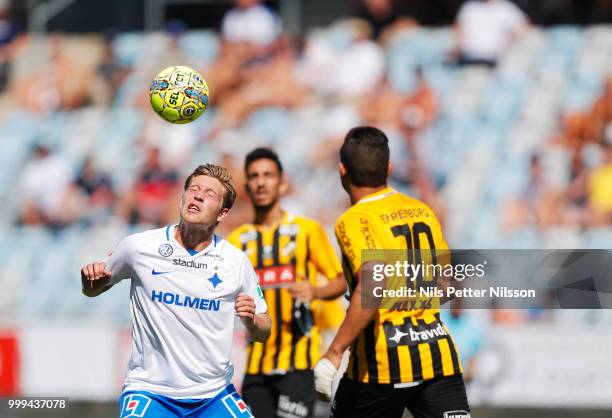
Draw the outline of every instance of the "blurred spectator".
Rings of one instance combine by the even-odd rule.
[[[355,16],[362,19],[370,24],[373,32],[373,38],[377,39],[385,28],[396,22],[399,19],[400,15],[393,1],[391,0],[362,0],[360,3],[360,8]]]
[[[373,38],[378,40],[384,43],[383,39],[389,38],[390,34],[401,28],[404,28],[416,26],[416,21],[412,18],[401,13],[397,2],[393,0],[360,0],[355,16],[367,22],[371,26],[373,33]]]
[[[23,201],[20,215],[19,224],[34,225],[42,224],[55,228],[72,222],[75,218],[75,210],[69,203],[67,198],[72,177],[70,167],[66,160],[56,154],[52,153],[50,149],[43,145],[37,145],[33,150],[30,160],[25,164],[20,181],[20,194]]]
[[[20,80],[15,86],[13,96],[22,107],[32,110],[41,111],[72,110],[86,104],[89,99],[90,87],[93,83],[92,79],[95,72],[83,67],[81,63],[65,51],[66,43],[65,38],[55,35],[49,39],[50,61],[28,76]]]
[[[381,46],[372,40],[372,29],[368,23],[360,19],[345,19],[337,23],[326,33],[321,33],[316,36],[312,36],[308,41],[301,66],[299,76],[300,80],[320,93],[326,95],[336,95],[342,98],[352,99],[370,93],[380,82],[384,76],[385,56]],[[342,41],[335,42],[335,37]]]
[[[165,168],[160,161],[160,152],[158,148],[149,148],[146,152],[146,160],[138,175],[132,190],[125,198],[124,206],[127,206],[128,220],[131,225],[144,224],[161,226],[167,223],[172,219],[173,211],[177,208],[180,189],[177,170],[173,168]]]
[[[307,87],[299,83],[295,75],[295,69],[297,61],[295,49],[288,39],[283,38],[278,44],[273,53],[269,55],[267,60],[251,64],[236,71],[232,88],[228,88],[220,99],[216,101],[220,110],[216,131],[237,126],[244,122],[253,111],[261,107],[270,106],[293,108],[303,103],[309,91]]]
[[[455,26],[458,61],[460,65],[476,64],[490,66],[495,66],[498,58],[514,37],[526,29],[528,25],[527,17],[516,5],[506,0],[471,0],[463,4],[458,14]]]
[[[10,17],[8,7],[0,5],[0,92],[4,91],[6,87],[10,70],[11,58],[11,45],[17,34],[17,27]]]
[[[280,21],[277,15],[261,4],[261,0],[235,0],[235,6],[224,16],[222,24],[222,35],[225,40],[234,43],[239,43],[244,42],[263,47],[267,46],[274,42],[280,34],[281,28]]]
[[[602,94],[597,98],[589,111],[584,116],[584,121],[583,132],[584,140],[592,142],[599,143],[603,140],[605,135],[612,135],[610,131],[612,128],[612,76],[609,76],[605,82]]]
[[[537,225],[540,215],[547,217],[556,216],[552,214],[558,211],[547,212],[547,209],[555,209],[547,205],[543,205],[544,196],[547,192],[548,186],[544,175],[540,157],[537,153],[531,156],[529,168],[529,175],[525,189],[519,197],[511,200],[506,203],[503,213],[503,230],[507,231],[511,231],[519,227],[528,225],[533,226]]]
[[[603,160],[603,164],[592,172],[588,180],[588,197],[590,216],[590,220],[593,225],[607,225],[612,224],[612,138],[607,138],[602,145]]]
[[[113,51],[111,37],[106,37],[102,58],[96,70],[97,77],[96,81],[93,85],[95,89],[95,94],[92,92],[91,96],[94,103],[98,103],[110,106],[114,100],[117,91],[129,73],[130,69],[120,64]]]
[[[402,123],[408,135],[412,137],[419,133],[436,120],[439,109],[439,102],[436,94],[424,77],[421,69],[417,68],[415,72],[415,88],[406,99],[403,106],[401,115]]]
[[[87,157],[85,160],[75,180],[74,184],[76,188],[82,195],[86,197],[86,205],[83,216],[89,222],[101,221],[107,218],[113,210],[116,197],[110,177],[105,173],[99,171],[95,168],[91,158]]]

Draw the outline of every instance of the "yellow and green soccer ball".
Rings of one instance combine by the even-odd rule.
[[[176,124],[183,124],[191,122],[198,118],[206,109],[208,104],[209,92],[208,85],[202,76],[192,68],[184,66],[171,66],[163,70],[156,76],[151,85],[149,92],[151,106],[157,114],[167,121]]]

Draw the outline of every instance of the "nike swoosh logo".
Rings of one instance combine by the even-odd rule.
[[[155,269],[152,270],[152,275],[161,275],[169,273],[170,272],[165,272],[155,271]]]

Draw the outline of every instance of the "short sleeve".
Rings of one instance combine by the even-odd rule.
[[[256,314],[259,314],[267,312],[267,305],[264,298],[263,292],[259,284],[258,278],[249,260],[242,253],[240,271],[242,286],[239,293],[245,294],[253,298],[256,304]]]
[[[316,222],[314,222],[314,226],[310,234],[308,242],[309,248],[309,252],[311,256],[311,260],[315,265],[318,271],[325,275],[330,280],[336,279],[342,270],[340,263],[330,242],[322,226]]]
[[[445,250],[449,249],[448,243],[445,238],[439,221],[432,212],[433,219],[432,224],[433,229],[434,245],[434,249]]]
[[[132,268],[133,252],[131,241],[132,241],[131,237],[127,237],[122,240],[119,243],[116,247],[103,261],[107,269],[112,273],[111,280],[109,284],[113,285],[118,283],[122,280],[131,278],[133,272]]]

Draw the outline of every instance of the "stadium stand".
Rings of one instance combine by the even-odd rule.
[[[9,88],[3,100],[0,193],[6,203],[2,209],[2,276],[12,290],[2,296],[14,304],[14,316],[91,314],[74,288],[64,296],[65,306],[57,310],[44,305],[53,295],[41,292],[40,301],[18,297],[32,281],[59,290],[86,257],[110,249],[125,228],[139,229],[145,225],[130,223],[130,195],[148,148],[159,148],[164,167],[185,174],[196,163],[225,157],[239,171],[242,155],[254,145],[269,144],[277,149],[285,161],[293,183],[288,202],[296,210],[320,218],[330,227],[345,203],[336,180],[334,152],[345,129],[368,118],[367,109],[377,101],[397,112],[384,120],[397,153],[397,166],[413,164],[423,169],[422,176],[412,172],[397,176],[397,188],[421,197],[433,205],[443,201],[445,226],[451,244],[458,247],[501,248],[606,247],[610,226],[591,226],[587,222],[554,216],[549,221],[538,219],[536,207],[546,196],[536,195],[520,208],[530,212],[515,217],[511,231],[503,226],[509,200],[523,196],[529,186],[530,160],[535,153],[546,167],[544,181],[563,194],[571,180],[571,149],[551,140],[561,129],[561,116],[587,111],[604,92],[605,79],[612,69],[612,29],[606,26],[585,28],[562,26],[545,29],[533,28],[504,52],[496,69],[449,66],[447,57],[454,43],[451,29],[410,28],[398,31],[381,44],[362,40],[362,26],[349,19],[309,33],[301,57],[289,41],[281,38],[276,49],[264,52],[254,64],[249,52],[227,44],[214,31],[193,31],[169,35],[165,33],[119,33],[110,42],[111,56],[104,55],[105,38],[58,36],[41,40],[30,34],[17,39]],[[211,76],[212,105],[197,124],[171,128],[150,111],[145,95],[150,76],[169,60],[165,53],[170,44],[177,48],[172,53]],[[49,214],[23,219],[22,175],[35,147],[44,145],[65,162],[74,179],[62,190],[50,191],[75,204],[70,216]],[[334,57],[358,61],[371,52],[384,56],[384,74],[374,68],[362,70],[366,89],[332,91],[324,85],[327,77],[333,77]],[[91,215],[92,198],[73,185],[86,158],[90,158],[94,169],[107,176],[114,191],[108,210]],[[411,119],[428,110],[422,103],[406,103],[417,87],[419,70],[436,103],[431,121],[410,131]],[[32,56],[45,57],[69,69],[84,81],[75,85],[53,84],[56,71],[32,65]],[[48,259],[56,267],[53,279],[39,277],[38,266],[11,256],[15,253],[37,255],[36,248],[52,248],[38,263]],[[220,64],[233,63],[234,79],[216,82]],[[95,103],[100,89],[111,90],[109,105]],[[594,170],[602,150],[596,145],[589,148]],[[273,83],[301,86],[298,91],[287,92]],[[287,71],[290,77],[274,79],[264,73]],[[41,83],[47,88],[32,95],[31,82]],[[231,224],[242,223],[245,212],[238,210]],[[82,242],[96,242],[96,249],[83,249]],[[172,211],[159,218],[159,223],[170,222]],[[13,275],[17,265],[33,267]],[[578,209],[588,210],[588,197]],[[117,82],[107,73],[122,74]],[[390,93],[379,97],[383,85]]]

